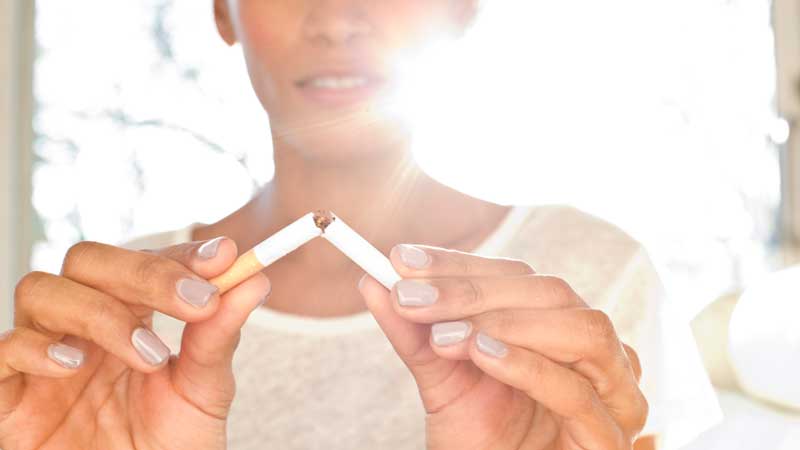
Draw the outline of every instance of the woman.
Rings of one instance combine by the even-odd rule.
[[[435,449],[653,449],[653,437],[640,438],[649,408],[638,382],[642,370],[636,351],[620,341],[620,334],[636,346],[647,341],[658,306],[658,280],[640,246],[618,229],[569,207],[507,207],[478,200],[443,186],[424,174],[409,155],[409,134],[400,119],[381,107],[397,82],[394,67],[399,57],[443,36],[453,38],[463,31],[476,13],[476,0],[216,0],[213,7],[220,36],[230,45],[241,44],[254,90],[269,115],[274,144],[275,176],[249,203],[220,222],[147,237],[122,247],[85,242],[70,248],[59,276],[31,272],[17,285],[15,327],[0,340],[0,446],[7,450],[46,448],[158,449],[352,448]],[[322,239],[313,241],[222,296],[206,281],[225,271],[239,254],[307,212],[318,209],[333,210],[387,255],[404,279],[390,293]],[[642,352],[645,370],[657,370],[658,347]],[[662,422],[649,423],[648,432],[662,431],[669,416],[661,414]],[[180,348],[179,356],[170,356],[169,347]],[[239,389],[234,403],[234,377]]]

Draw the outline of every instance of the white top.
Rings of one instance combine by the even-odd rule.
[[[397,450],[425,449],[424,411],[413,379],[368,311],[337,318],[311,318],[270,310],[268,305],[254,312],[244,327],[234,363],[238,389],[229,420],[229,446],[234,450],[271,448],[292,449],[346,449],[389,448]],[[523,259],[539,272],[562,276],[588,304],[609,313],[621,338],[639,352],[643,367],[642,387],[651,406],[646,432],[662,437],[662,448],[677,448],[720,420],[720,410],[687,323],[679,323],[668,311],[661,282],[643,247],[619,228],[574,208],[557,206],[515,207],[475,253]],[[151,235],[125,244],[128,249],[155,248],[189,241],[193,226],[178,230]],[[159,315],[156,319],[156,331],[173,350],[179,349],[182,322]]]

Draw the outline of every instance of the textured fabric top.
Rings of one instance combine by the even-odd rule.
[[[232,450],[272,449],[276,448],[305,450],[368,449],[420,450],[425,448],[425,414],[412,377],[368,311],[338,318],[313,318],[280,313],[265,306],[253,313],[244,328],[234,362],[238,391],[230,414],[229,443]],[[665,448],[676,448],[717,422],[721,416],[715,395],[704,370],[687,324],[672,320],[660,280],[643,247],[621,229],[570,206],[515,207],[475,254],[518,258],[528,262],[539,272],[563,277],[587,303],[611,315],[621,339],[639,351],[643,367],[642,387],[651,406],[646,433],[659,435]],[[123,245],[132,249],[157,248],[191,240],[193,226],[143,237]],[[179,348],[183,323],[160,315],[155,320],[156,331],[174,351]]]

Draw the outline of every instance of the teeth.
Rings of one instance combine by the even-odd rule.
[[[336,90],[351,89],[361,87],[367,84],[368,80],[366,77],[321,77],[312,79],[309,83],[309,85],[316,88],[329,89],[338,89]]]

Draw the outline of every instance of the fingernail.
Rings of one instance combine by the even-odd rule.
[[[4,330],[1,334],[0,332],[0,341],[7,339],[12,334],[13,330],[14,329],[10,329],[5,331]]]
[[[482,331],[478,333],[476,341],[477,347],[484,354],[497,358],[501,358],[507,355],[508,349],[505,344],[489,336]]]
[[[204,281],[187,278],[177,281],[177,291],[180,298],[191,305],[195,307],[201,308],[207,305],[212,296],[218,291],[217,287]]]
[[[79,349],[60,343],[55,343],[48,346],[47,353],[49,357],[62,367],[69,369],[75,369],[81,366],[84,360],[84,353]]]
[[[364,275],[362,275],[358,282],[358,289],[361,290],[363,289],[363,285],[367,277],[367,276],[366,272]]]
[[[265,305],[271,294],[272,289],[271,285],[269,289],[267,292],[260,301],[256,307],[256,309],[257,309]]]
[[[470,333],[471,329],[471,324],[466,321],[458,321],[454,322],[449,322],[437,323],[432,326],[432,336],[434,343],[438,346],[446,346],[455,344],[464,341]]]
[[[159,365],[165,361],[169,356],[170,352],[168,347],[151,331],[146,328],[141,327],[134,330],[131,339],[132,344],[144,361],[151,365]]]
[[[198,256],[206,260],[214,258],[217,255],[220,244],[225,237],[218,237],[214,239],[209,241],[208,241],[200,246],[197,251]]]
[[[423,250],[411,245],[401,244],[398,247],[401,260],[408,267],[414,269],[423,269],[429,266],[431,262],[430,256]]]
[[[428,306],[436,303],[439,294],[437,288],[428,284],[410,280],[402,280],[396,283],[397,289],[398,303],[402,306]]]

